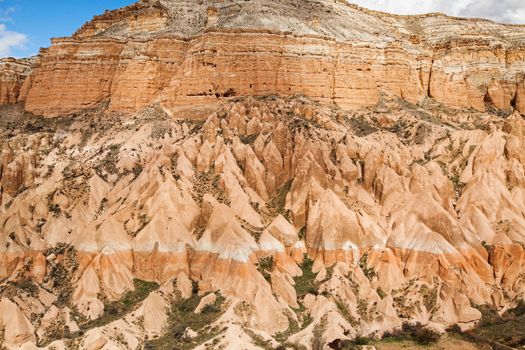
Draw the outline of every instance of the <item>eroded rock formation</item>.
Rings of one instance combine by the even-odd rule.
[[[262,342],[272,347],[294,343],[307,348],[362,336],[379,336],[410,321],[442,331],[453,324],[467,330],[480,321],[482,305],[503,313],[523,299],[525,290],[525,129],[523,83],[525,28],[477,20],[454,19],[439,15],[404,17],[382,14],[327,0],[309,1],[296,9],[297,1],[235,1],[146,1],[96,17],[70,38],[54,40],[51,48],[42,51],[19,94],[14,87],[6,89],[23,103],[2,106],[0,124],[0,343],[7,347],[109,349],[162,348],[166,346],[258,348]]]
[[[0,105],[13,104],[17,103],[23,83],[32,70],[35,58],[25,59],[4,58],[0,60]]]

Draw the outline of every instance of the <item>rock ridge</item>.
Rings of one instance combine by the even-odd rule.
[[[303,10],[293,1],[274,2],[267,0],[253,1],[203,1],[193,8],[188,1],[139,2],[126,8],[95,17],[70,38],[54,39],[50,48],[41,51],[39,61],[21,89],[18,100],[25,103],[27,111],[48,116],[73,113],[96,105],[106,99],[110,99],[111,109],[117,112],[135,112],[152,103],[158,102],[171,113],[189,106],[200,105],[205,109],[234,94],[240,96],[276,93],[286,96],[302,93],[319,101],[336,103],[346,110],[377,104],[380,94],[394,95],[418,104],[428,96],[451,107],[470,108],[482,111],[491,108],[507,111],[515,110],[523,112],[525,27],[514,27],[476,20],[462,21],[442,16],[422,16],[408,17],[383,15],[329,0],[305,1]],[[86,94],[75,95],[78,86],[86,86]],[[87,78],[84,69],[91,69],[93,77]],[[54,110],[50,110],[48,101],[53,101]],[[305,11],[310,8],[320,11]]]

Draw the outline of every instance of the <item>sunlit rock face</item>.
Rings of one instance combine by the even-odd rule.
[[[482,305],[504,312],[524,297],[525,248],[525,86],[523,81],[525,28],[477,20],[454,19],[439,15],[404,17],[373,12],[333,1],[256,1],[144,1],[94,18],[70,38],[57,39],[33,61],[7,60],[0,68],[0,343],[7,348],[104,349],[163,348],[168,345],[195,348],[256,348],[263,342],[275,347],[288,342],[311,349],[318,340],[326,344],[362,336],[379,336],[408,322],[419,322],[440,332],[455,324],[466,330],[480,321]]]
[[[24,59],[2,58],[0,61],[0,105],[11,104],[15,104],[19,98],[22,86],[26,78],[31,72],[35,62],[35,58]]]
[[[236,95],[263,95],[274,93],[291,96],[300,93],[319,101],[334,102],[344,109],[375,105],[382,94],[395,95],[416,104],[429,96],[449,106],[485,111],[487,106],[502,110],[525,110],[524,55],[525,28],[518,26],[506,26],[487,21],[456,19],[440,15],[405,17],[373,12],[349,6],[343,2],[323,0],[308,2],[259,0],[255,1],[175,1],[139,2],[131,6],[96,17],[69,38],[54,39],[51,48],[41,51],[37,67],[25,84],[18,99],[25,102],[28,111],[49,116],[71,113],[96,105],[106,99],[110,100],[110,111],[135,112],[148,105],[159,102],[173,114],[181,108],[216,104],[222,99]]]

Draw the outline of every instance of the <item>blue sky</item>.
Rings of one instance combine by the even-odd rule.
[[[53,37],[70,36],[83,24],[97,14],[101,14],[107,9],[114,9],[131,4],[135,0],[0,0],[0,57],[10,56],[21,57],[31,56],[37,53],[40,47],[48,47],[50,43],[49,39]]]
[[[49,39],[53,37],[69,36],[83,24],[97,14],[102,14],[105,10],[118,8],[131,4],[135,0],[0,0],[0,57],[10,56],[25,57],[37,54],[40,47],[48,47],[50,43]],[[456,16],[467,17],[486,17],[499,22],[512,23],[525,23],[525,0],[348,0],[365,7],[388,12],[403,14],[413,14],[429,12],[441,12]]]

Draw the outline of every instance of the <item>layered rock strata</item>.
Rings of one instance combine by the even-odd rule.
[[[114,337],[128,338],[127,349],[146,341],[145,334],[164,336],[173,300],[219,293],[229,301],[215,326],[227,330],[215,340],[212,332],[194,329],[226,346],[240,335],[252,345],[251,328],[272,344],[287,341],[310,347],[314,331],[322,330],[325,343],[362,335],[377,336],[406,322],[418,321],[441,330],[456,323],[465,328],[473,327],[482,315],[473,305],[486,305],[503,312],[524,297],[525,219],[523,154],[525,119],[517,113],[504,119],[492,114],[448,109],[427,99],[424,109],[398,99],[384,99],[376,106],[353,113],[315,103],[304,97],[287,98],[266,97],[230,99],[202,120],[174,119],[157,105],[126,117],[106,111],[107,105],[68,118],[50,119],[26,116],[24,121],[11,122],[16,131],[4,129],[2,149],[35,156],[31,167],[20,168],[34,180],[14,193],[4,191],[0,215],[4,308],[15,308],[20,321],[18,328],[5,327],[5,345],[48,340],[47,321],[31,314],[34,303],[42,313],[59,312],[70,327],[86,331],[53,343],[91,348],[93,339],[105,339],[106,348],[115,347]],[[162,287],[116,323],[106,321],[112,303],[136,289],[136,279],[156,282]],[[68,310],[73,310],[83,316],[71,321]],[[89,319],[101,319],[94,329]],[[24,129],[28,122],[38,129]]]
[[[439,15],[404,17],[373,12],[335,1],[162,1],[145,1],[95,17],[70,38],[57,39],[28,66],[9,59],[0,71],[14,72],[11,86],[0,79],[3,105],[0,109],[0,344],[5,347],[34,349],[247,348],[302,346],[311,349],[364,336],[378,337],[415,321],[441,332],[454,324],[465,330],[476,326],[487,307],[500,314],[520,303],[525,295],[525,129],[523,83],[525,28],[478,20],[462,20]]]
[[[321,0],[299,5],[294,1],[274,2],[266,0],[257,2],[235,1],[231,2],[203,1],[197,5],[186,1],[140,2],[129,7],[96,17],[70,38],[54,39],[51,47],[40,52],[40,61],[25,85],[19,101],[25,101],[27,111],[50,116],[71,113],[95,105],[105,99],[110,99],[110,111],[135,112],[152,103],[159,102],[172,113],[183,107],[214,104],[225,97],[274,93],[288,96],[301,93],[319,101],[336,103],[346,109],[375,105],[382,94],[394,95],[415,103],[431,97],[447,105],[483,111],[487,108],[525,111],[524,59],[525,27],[496,24],[490,21],[457,19],[439,15],[404,17],[372,12],[335,1]]]
[[[27,59],[4,58],[0,60],[0,105],[13,104],[17,103],[19,98],[21,88],[26,78],[30,73],[34,64],[35,58]]]

